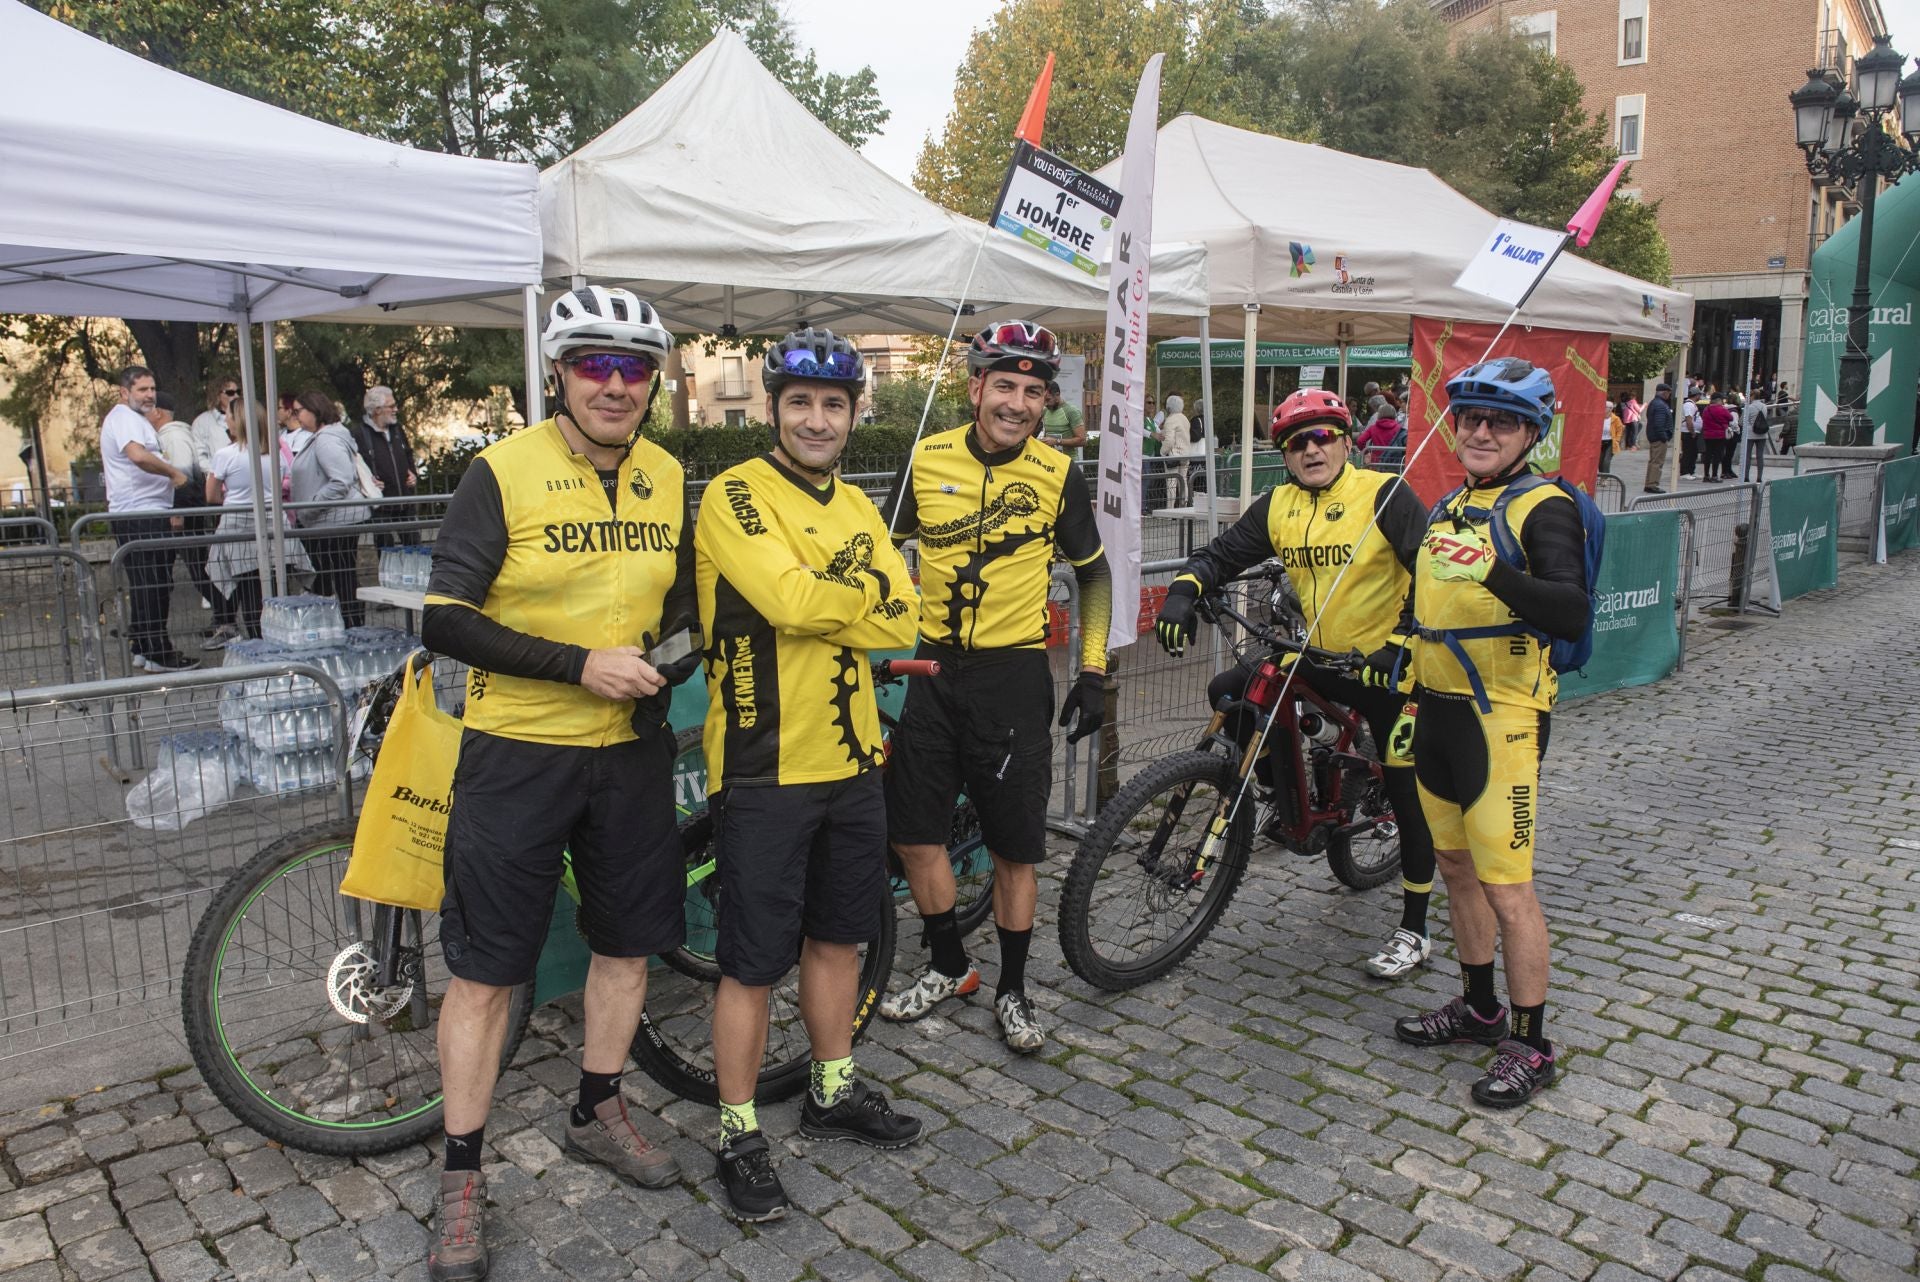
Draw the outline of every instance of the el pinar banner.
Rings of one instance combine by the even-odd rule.
[[[1591,495],[1596,485],[1602,427],[1606,413],[1608,337],[1603,334],[1515,326],[1502,336],[1488,358],[1519,357],[1549,371],[1559,401],[1554,422],[1532,455],[1535,469],[1548,476],[1561,476]],[[1431,505],[1464,481],[1464,472],[1455,458],[1452,420],[1441,416],[1446,406],[1445,382],[1482,358],[1499,327],[1494,324],[1415,318],[1412,326],[1408,455],[1407,482],[1422,501]],[[1442,439],[1421,450],[1430,426]]]

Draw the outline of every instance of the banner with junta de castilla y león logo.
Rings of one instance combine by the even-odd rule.
[[[1675,610],[1679,575],[1680,515],[1673,510],[1611,515],[1606,520],[1606,543],[1595,590],[1594,649],[1583,670],[1561,674],[1560,699],[1577,698],[1607,690],[1657,682],[1673,671],[1679,658],[1679,633]]]
[[[1836,586],[1838,570],[1837,543],[1839,504],[1839,480],[1836,473],[1815,474],[1772,481],[1767,486],[1772,554],[1779,601],[1783,602],[1809,592]]]
[[[1884,468],[1881,519],[1883,552],[1889,555],[1920,546],[1920,456],[1910,456],[1887,463]]]

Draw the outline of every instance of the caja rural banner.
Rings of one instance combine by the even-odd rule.
[[[1613,689],[1650,684],[1672,673],[1679,660],[1679,635],[1676,611],[1680,550],[1680,514],[1667,510],[1608,516],[1605,548],[1597,579],[1594,651],[1584,669],[1561,675],[1560,697],[1563,701]]]
[[[1920,547],[1920,456],[1910,456],[1887,463],[1883,470],[1883,489],[1881,519],[1882,551],[1887,555]]]
[[[1839,508],[1839,478],[1832,472],[1777,480],[1767,484],[1771,542],[1778,601],[1783,602],[1807,593],[1837,586],[1837,531]]]
[[[1591,495],[1598,473],[1601,425],[1605,415],[1608,337],[1600,334],[1515,326],[1502,335],[1491,357],[1517,356],[1549,371],[1560,404],[1554,422],[1532,456],[1536,469],[1547,476],[1562,476]],[[1421,452],[1429,428],[1446,404],[1445,382],[1482,358],[1499,327],[1494,324],[1414,318],[1412,330],[1412,356],[1407,481],[1429,506],[1462,482],[1464,474],[1454,455],[1452,420],[1443,418],[1438,428],[1441,439]]]

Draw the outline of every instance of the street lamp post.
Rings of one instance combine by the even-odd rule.
[[[1906,59],[1891,49],[1889,36],[1876,36],[1874,49],[1856,59],[1851,90],[1831,68],[1810,69],[1808,82],[1788,96],[1795,112],[1796,141],[1805,154],[1807,171],[1818,180],[1855,188],[1860,207],[1860,238],[1855,283],[1839,377],[1837,410],[1826,426],[1826,443],[1839,446],[1872,445],[1875,428],[1867,411],[1870,370],[1868,343],[1871,308],[1870,273],[1875,201],[1881,178],[1895,184],[1904,174],[1920,170],[1920,68],[1902,80],[1899,74]],[[1897,103],[1899,138],[1882,125]]]

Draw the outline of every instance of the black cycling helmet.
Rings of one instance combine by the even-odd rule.
[[[763,387],[771,397],[776,397],[789,382],[796,380],[818,381],[842,385],[856,396],[865,389],[866,375],[862,355],[848,340],[837,336],[829,329],[809,327],[789,333],[767,350],[762,370]]]
[[[968,346],[967,359],[970,374],[978,375],[991,371],[1003,370],[1033,376],[1045,381],[1057,379],[1061,359],[1058,342],[1051,330],[1036,323],[1022,320],[1011,320],[992,325],[974,335]]]

